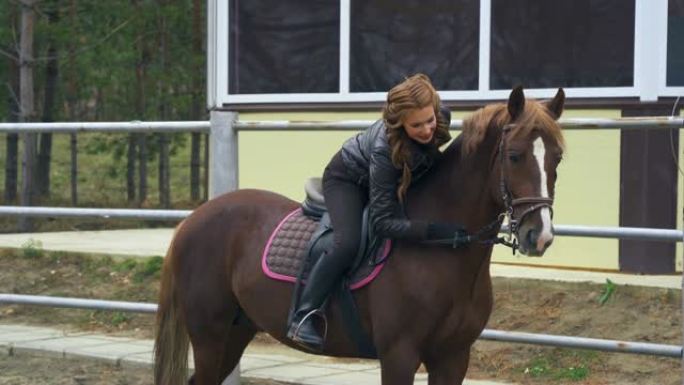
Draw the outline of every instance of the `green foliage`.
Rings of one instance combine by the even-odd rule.
[[[123,261],[124,262],[117,263],[113,266],[113,270],[117,272],[129,272],[136,268],[138,264],[138,263],[135,259],[129,258]]]
[[[21,255],[25,258],[39,258],[43,256],[43,251],[42,244],[39,240],[29,239],[22,245],[21,250]]]
[[[53,119],[59,121],[206,120],[204,109],[205,83],[205,52],[193,43],[193,0],[161,0],[121,1],[78,0],[72,1],[44,0],[36,3],[34,38],[34,78],[36,118],[42,116],[49,47],[55,48],[59,71],[55,92]],[[105,206],[111,198],[87,195],[88,189],[110,196],[115,195],[126,197],[126,171],[128,135],[87,135],[79,135],[79,195]],[[9,120],[8,101],[11,94],[10,58],[16,54],[19,39],[20,1],[3,1],[0,10],[0,121]],[[147,139],[148,179],[155,178],[160,139],[160,134],[148,134]],[[187,146],[187,134],[170,135],[170,155],[183,152]],[[68,157],[63,165],[53,165],[50,178],[68,183]],[[85,163],[82,158],[85,154],[111,157],[101,164]],[[202,8],[198,34],[204,39],[206,25]],[[102,185],[116,179],[116,191],[102,192]],[[151,179],[148,198],[152,199],[157,185]],[[0,154],[0,167],[4,165],[4,154]],[[186,182],[179,186],[188,189]],[[58,188],[53,182],[53,192]],[[200,7],[207,7],[203,0]],[[5,176],[1,167],[0,176]],[[63,193],[68,194],[68,186]]]
[[[114,312],[111,317],[110,322],[113,326],[118,326],[127,322],[130,320],[130,316],[128,314],[121,312]]]
[[[163,264],[163,258],[159,256],[154,256],[147,259],[136,267],[135,272],[133,276],[133,282],[139,283],[150,277],[158,278]]]
[[[590,368],[598,359],[596,352],[590,351],[559,349],[555,349],[549,354],[536,357],[526,364],[522,370],[524,374],[532,378],[542,380],[546,383],[553,381],[560,383],[564,383],[568,381],[581,381],[587,379],[591,373]]]
[[[609,279],[606,279],[606,283],[604,285],[603,291],[601,295],[598,300],[599,304],[602,306],[611,298],[616,289],[616,285]]]

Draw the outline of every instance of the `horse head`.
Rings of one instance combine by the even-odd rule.
[[[564,145],[561,129],[557,121],[562,113],[565,97],[561,88],[550,102],[542,103],[525,99],[522,87],[517,87],[510,94],[506,108],[505,123],[501,130],[498,149],[499,167],[497,192],[507,214],[511,231],[517,239],[521,253],[530,256],[541,256],[552,242],[554,237],[552,222],[553,213],[552,209],[557,175],[556,170],[562,158]]]
[[[489,105],[473,113],[464,123],[462,145],[462,154],[474,164],[473,168],[486,172],[486,184],[498,212],[504,213],[499,218],[507,217],[511,231],[521,252],[526,255],[541,256],[553,241],[552,210],[556,178],[556,170],[563,154],[564,144],[562,132],[557,121],[562,112],[565,96],[561,88],[550,102],[543,103],[525,98],[522,87],[517,87],[511,92],[507,104]]]

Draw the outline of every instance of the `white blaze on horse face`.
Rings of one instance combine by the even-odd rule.
[[[533,153],[539,167],[540,177],[540,193],[541,197],[547,198],[549,197],[547,184],[547,175],[544,167],[545,153],[545,146],[541,136],[534,141]],[[537,241],[537,250],[542,250],[547,243],[553,239],[553,236],[551,228],[551,217],[549,207],[544,207],[540,210],[540,214],[542,222],[542,228]]]

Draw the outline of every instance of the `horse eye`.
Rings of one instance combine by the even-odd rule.
[[[517,154],[509,154],[509,159],[512,163],[516,163],[520,161],[521,157],[521,155]]]

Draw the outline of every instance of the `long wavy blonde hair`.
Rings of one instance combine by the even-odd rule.
[[[386,127],[391,154],[391,159],[394,166],[402,170],[402,175],[397,194],[399,201],[403,203],[408,188],[411,182],[410,159],[411,161],[410,140],[403,126],[404,117],[413,110],[425,108],[432,105],[437,121],[437,125],[433,142],[436,148],[452,139],[448,130],[450,123],[439,113],[440,107],[440,98],[427,75],[419,73],[407,78],[402,82],[395,86],[388,92],[386,102],[383,108],[383,117]]]

